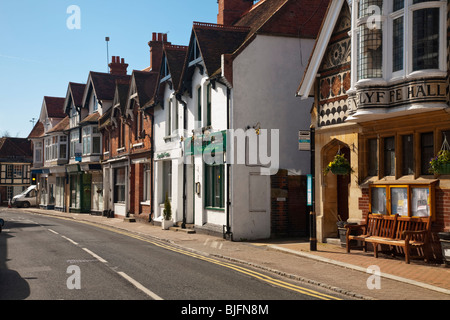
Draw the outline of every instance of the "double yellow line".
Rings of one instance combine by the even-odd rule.
[[[55,216],[56,218],[78,222],[120,234],[142,241],[146,242],[161,248],[175,252],[201,260],[234,270],[275,286],[280,287],[322,300],[341,300],[339,298],[296,285],[280,280],[271,277],[247,268],[231,263],[222,261],[202,255],[186,250],[158,241],[151,240],[136,234],[115,228],[97,224],[91,222]]]

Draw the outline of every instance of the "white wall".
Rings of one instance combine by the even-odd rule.
[[[286,169],[302,174],[308,174],[310,166],[310,152],[298,151],[298,131],[310,128],[310,109],[313,103],[312,99],[304,100],[299,100],[295,95],[314,45],[314,40],[299,39],[284,37],[276,37],[259,35],[234,61],[233,74],[232,128],[237,129],[255,125],[259,122],[262,129],[279,129],[279,168]],[[270,175],[259,176],[259,169],[235,164],[232,168],[232,231],[234,240],[266,238],[270,236]]]

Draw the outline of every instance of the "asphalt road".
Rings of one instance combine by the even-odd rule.
[[[2,211],[2,217],[6,222],[0,237],[0,299],[5,300],[174,300],[183,302],[177,312],[212,312],[212,309],[196,309],[197,304],[187,303],[197,301],[229,301],[234,307],[221,308],[220,312],[244,312],[240,309],[233,309],[243,301],[262,301],[244,310],[263,314],[270,311],[264,301],[334,300],[347,298],[324,290],[306,286],[302,283],[275,278],[274,276],[229,262],[196,254],[171,245],[135,234],[71,220],[30,214],[18,210]]]

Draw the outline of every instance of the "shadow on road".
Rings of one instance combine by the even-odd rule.
[[[16,271],[8,269],[7,262],[9,261],[7,257],[8,243],[8,239],[13,238],[12,231],[10,234],[9,230],[13,231],[14,229],[26,227],[30,227],[33,225],[8,221],[5,218],[5,223],[3,230],[0,234],[0,300],[22,300],[27,298],[30,294],[30,287],[26,280]]]

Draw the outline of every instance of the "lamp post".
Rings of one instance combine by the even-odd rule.
[[[108,68],[109,60],[109,43],[110,39],[109,37],[105,37],[105,39],[107,47],[107,72],[109,72]]]

